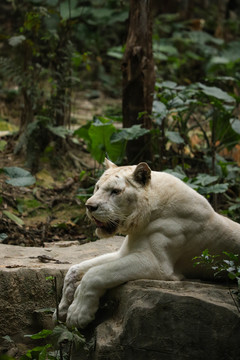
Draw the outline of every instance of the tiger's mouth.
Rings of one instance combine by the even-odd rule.
[[[109,234],[111,234],[115,232],[118,226],[119,222],[118,220],[111,221],[105,222],[103,222],[97,219],[93,216],[92,217],[96,225],[97,229],[99,229]]]

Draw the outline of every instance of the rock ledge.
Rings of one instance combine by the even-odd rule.
[[[240,336],[240,316],[227,286],[217,283],[213,284],[195,281],[177,281],[173,282],[148,280],[136,280],[109,291],[102,300],[94,324],[90,327],[89,332],[95,341],[95,346],[90,354],[75,354],[74,358],[93,360],[183,360],[187,359],[204,360],[240,360],[240,354],[239,342]],[[47,276],[53,275],[57,277],[58,288],[59,293],[62,286],[65,273],[71,265],[95,256],[118,249],[124,238],[117,237],[81,245],[70,242],[47,244],[45,248],[26,248],[0,244],[0,353],[6,350],[6,344],[1,337],[8,334],[14,341],[17,347],[21,352],[29,340],[23,335],[33,333],[52,326],[51,316],[35,311],[42,308],[55,307],[55,297],[51,290],[52,284],[45,280]],[[53,259],[46,263],[39,261],[45,256],[49,256]]]

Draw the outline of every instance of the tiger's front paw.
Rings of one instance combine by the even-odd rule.
[[[92,312],[88,310],[90,309],[82,308],[81,310],[81,307],[76,304],[73,303],[69,308],[68,310],[66,322],[67,326],[69,329],[73,327],[79,328],[80,329],[84,329],[88,324],[94,320],[94,313],[90,313]]]

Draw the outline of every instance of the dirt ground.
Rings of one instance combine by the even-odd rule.
[[[77,240],[82,243],[84,243],[94,238],[94,229],[86,218],[84,200],[77,195],[82,192],[85,186],[89,187],[89,184],[94,182],[94,178],[88,175],[81,181],[77,170],[72,168],[72,176],[69,176],[71,169],[64,173],[53,174],[50,170],[43,169],[35,175],[36,181],[34,185],[27,187],[17,187],[6,183],[7,176],[2,173],[0,175],[0,196],[1,200],[0,209],[0,242],[7,244],[27,246],[43,246],[44,242],[49,242],[63,240]],[[6,150],[0,154],[0,159],[1,165],[24,167],[24,163],[18,158],[14,156],[10,150]],[[92,170],[88,172],[92,174]],[[91,158],[88,162],[91,163]],[[13,214],[17,217],[12,217]]]
[[[16,143],[16,137],[0,129],[0,140],[8,142],[4,149],[0,149],[0,243],[25,246],[44,246],[44,242],[63,241],[69,241],[76,240],[83,243],[96,239],[94,232],[94,228],[86,217],[84,204],[91,191],[96,180],[99,167],[86,150],[84,143],[74,147],[73,152],[75,158],[79,160],[78,165],[60,154],[61,167],[51,167],[49,163],[41,162],[39,171],[35,175],[36,181],[34,185],[26,187],[17,187],[6,183],[7,177],[1,170],[5,167],[17,166],[26,169],[24,156],[14,155],[14,150]],[[101,94],[95,99],[87,99],[80,94],[75,94],[73,110],[75,122],[73,126],[77,128],[88,121],[96,114],[101,114],[110,107],[120,106],[119,100],[106,98]],[[17,126],[16,110],[13,117],[7,108],[0,114],[1,119],[8,118],[9,125]]]

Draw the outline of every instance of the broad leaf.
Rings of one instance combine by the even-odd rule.
[[[184,142],[184,140],[178,132],[170,131],[166,131],[166,135],[169,140],[174,143],[179,144],[183,144]]]
[[[14,186],[30,186],[34,184],[36,182],[35,177],[32,176],[30,172],[24,169],[17,167],[4,167],[3,170],[7,176],[8,176],[12,179],[8,180],[5,182]]]
[[[177,96],[175,97],[171,100],[169,102],[169,106],[172,108],[177,108],[183,106],[185,104],[185,100],[184,102],[182,98],[181,100],[181,97]]]
[[[211,58],[210,63],[210,67],[211,65],[220,64],[224,64],[224,65],[229,63],[229,59],[225,58],[227,57],[219,56],[215,56]]]
[[[222,193],[226,192],[229,186],[229,184],[227,183],[225,184],[217,184],[199,188],[199,193],[203,194],[202,195],[214,193],[216,194],[218,193]]]
[[[15,36],[11,37],[8,41],[11,46],[14,47],[20,44],[27,39],[26,38],[24,35],[18,35],[20,36]]]
[[[47,330],[45,329],[40,331],[36,334],[31,335],[31,339],[44,339],[50,335],[52,334],[52,330]]]
[[[76,349],[84,345],[86,341],[85,340],[84,336],[75,328],[70,331],[64,324],[59,324],[61,325],[58,325],[53,329],[51,338],[54,344],[58,346],[62,343],[73,342]]]
[[[6,174],[7,175],[12,178],[24,177],[29,176],[30,172],[24,169],[17,167],[4,167],[3,169]]]
[[[230,61],[233,62],[237,61],[238,62],[239,62],[240,54],[240,41],[234,41],[230,43],[229,43],[227,48],[224,50],[222,55]]]
[[[107,52],[107,55],[114,58],[121,59],[123,58],[124,48],[121,46],[111,47]]]
[[[215,87],[210,87],[205,85],[201,83],[198,83],[199,86],[201,90],[205,95],[214,97],[220,100],[227,102],[235,102],[235,99],[224,91],[219,88]]]
[[[8,238],[8,235],[4,233],[0,233],[0,242],[1,244],[4,240]]]
[[[83,15],[86,11],[86,7],[78,7],[78,1],[76,0],[70,0],[72,1],[64,0],[66,1],[61,1],[59,4],[59,8],[61,17],[65,20],[72,19],[76,18]]]
[[[2,152],[5,148],[7,144],[8,143],[4,140],[0,140],[0,152]]]
[[[127,20],[129,15],[128,12],[129,11],[118,11],[114,10],[107,18],[99,19],[102,21],[103,19],[103,21],[105,20],[109,26],[110,25],[115,24],[117,22],[122,22]],[[96,10],[99,11],[99,8]]]
[[[44,329],[39,332],[35,334],[31,335],[23,335],[26,337],[30,337],[32,339],[44,339],[50,335],[51,335],[53,331],[48,329]]]
[[[231,120],[230,118],[230,123],[232,128],[236,133],[240,134],[240,120],[237,118],[232,118]]]
[[[72,131],[66,128],[67,127],[59,126],[56,127],[49,125],[47,127],[53,134],[62,138],[65,139],[67,135],[73,134],[72,133]]]
[[[89,128],[90,128],[92,123],[89,120],[89,122],[76,130],[73,135],[83,139],[87,141],[89,144],[91,141],[91,139],[89,135]]]
[[[161,83],[161,87],[167,88],[170,89],[175,89],[177,87],[177,83],[176,83],[172,81],[164,81]]]
[[[136,139],[148,133],[149,133],[150,130],[146,129],[141,127],[141,125],[134,125],[130,128],[124,128],[118,132],[113,133],[111,137],[111,142],[112,144],[116,143],[120,141],[126,141]]]
[[[114,126],[110,123],[104,123],[100,120],[96,120],[89,129],[89,135],[91,139],[91,154],[99,163],[103,163],[106,153],[107,153],[109,157],[113,162],[117,161],[122,151],[122,144],[118,143],[112,144],[110,139],[112,135],[116,130]]]
[[[221,45],[225,42],[223,41],[225,40],[217,38],[211,35],[206,32],[202,31],[191,31],[186,35],[195,43],[205,45],[208,43],[212,43],[217,45]]]
[[[162,121],[167,115],[167,108],[165,104],[160,101],[156,100],[153,103],[153,114],[156,119],[157,124],[161,125]]]
[[[182,180],[186,180],[187,178],[187,176],[180,166],[177,166],[173,169],[167,169],[163,171],[174,176]]]
[[[211,184],[216,181],[217,181],[219,177],[217,176],[212,176],[207,174],[201,173],[199,173],[194,182],[196,184],[204,186]]]
[[[18,217],[12,213],[6,210],[5,211],[4,209],[3,214],[13,221],[18,225],[20,226],[24,225],[23,219],[22,221],[19,217]]]

